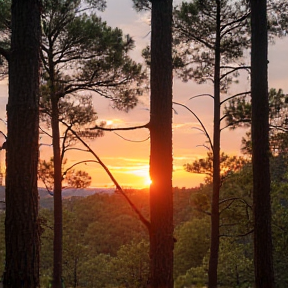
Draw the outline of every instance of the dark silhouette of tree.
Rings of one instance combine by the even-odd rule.
[[[6,220],[5,224],[6,242],[6,261],[4,277],[4,288],[39,288],[39,248],[40,244],[39,237],[38,204],[37,176],[39,123],[39,79],[41,30],[40,21],[41,1],[35,0],[12,0],[12,28],[11,49],[7,56],[9,63],[9,96],[7,110],[8,127],[7,148],[6,197]]]
[[[253,175],[253,196],[254,230],[254,256],[255,278],[255,287],[275,287],[272,256],[271,216],[270,189],[269,152],[269,112],[268,89],[268,61],[267,54],[268,50],[267,15],[267,0],[251,0],[251,45],[251,85],[252,107],[252,153]]]
[[[163,287],[168,288],[173,288],[173,250],[174,246],[173,231],[173,204],[172,181],[172,46],[172,0],[153,0],[152,5],[151,32],[151,72],[150,76],[151,92],[150,124],[149,123],[151,144],[150,149],[150,175],[152,182],[150,189],[150,220],[151,224],[150,229],[150,287],[155,288]]]

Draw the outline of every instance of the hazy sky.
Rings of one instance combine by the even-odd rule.
[[[112,132],[106,132],[105,136],[90,143],[91,146],[102,160],[110,169],[115,177],[123,187],[140,187],[147,184],[149,157],[149,141],[143,142],[127,142]],[[207,151],[203,146],[206,140],[204,134],[194,128],[199,126],[192,114],[184,109],[175,106],[173,133],[174,165],[173,186],[180,186],[193,187],[197,185],[203,180],[203,176],[188,173],[183,170],[183,164],[205,156]],[[136,40],[136,46],[131,56],[136,60],[142,63],[141,54],[142,48],[149,44],[149,13],[136,13],[132,7],[132,0],[108,0],[105,12],[100,15],[111,26],[121,28],[125,34],[129,34]],[[174,79],[174,101],[180,102],[187,105],[201,118],[212,137],[213,114],[213,104],[210,98],[198,98],[188,101],[191,96],[203,93],[211,93],[213,88],[211,84],[197,85],[192,82],[182,84],[180,80]],[[124,127],[144,124],[149,121],[149,95],[145,95],[140,98],[140,104],[127,114],[113,109],[108,102],[95,94],[94,103],[99,119],[108,121],[113,127]],[[277,44],[269,46],[269,87],[281,88],[288,94],[288,48],[288,38],[275,41]],[[242,128],[234,131],[223,129],[222,136],[221,149],[230,155],[240,155],[241,139],[245,132]],[[97,164],[89,164],[81,167],[81,169],[87,169],[93,178],[92,186],[111,186],[111,181]],[[142,131],[119,132],[121,136],[131,140],[139,141],[148,138],[148,131]],[[0,86],[0,117],[5,118],[5,107],[7,100],[7,84],[2,82]],[[240,83],[231,89],[227,96],[232,95],[236,92],[249,91],[251,86],[244,75]],[[71,162],[76,160],[93,159],[87,155],[73,153],[67,155]],[[45,153],[45,158],[52,149],[43,147],[40,151]],[[0,123],[0,128],[5,129],[4,124]],[[4,155],[1,153],[2,168]]]

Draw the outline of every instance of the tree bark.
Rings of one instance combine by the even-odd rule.
[[[267,56],[268,45],[267,28],[267,4],[266,0],[251,0],[251,27],[252,31],[251,40],[252,44],[251,57],[251,84],[252,106],[252,152],[253,174],[253,199],[254,221],[254,256],[255,278],[255,287],[262,288],[274,287],[274,278],[272,258],[271,221],[270,186],[269,155],[269,113],[268,90],[268,80],[267,65],[268,61]]]
[[[60,144],[59,116],[58,98],[55,94],[53,86],[51,89],[52,115],[51,119],[52,135],[53,150],[54,172],[54,187],[53,191],[54,195],[54,235],[53,252],[54,250],[53,259],[53,288],[62,288],[62,236],[63,232],[62,209],[62,166]],[[54,76],[52,81],[51,79],[52,86],[54,83]]]
[[[7,108],[8,126],[7,148],[6,195],[6,219],[5,224],[6,260],[4,278],[4,288],[33,288],[39,287],[39,247],[38,196],[37,183],[39,123],[39,95],[40,39],[41,35],[40,18],[40,0],[12,0],[12,28],[11,51],[9,63],[9,96]]]
[[[173,205],[172,182],[172,47],[172,0],[154,0],[152,3],[152,19],[151,42],[151,83],[150,136],[151,140],[150,155],[150,175],[152,182],[150,189],[150,217],[151,221],[150,238],[150,287],[155,288],[173,288],[173,250],[174,246],[173,233]]]
[[[208,288],[216,288],[218,283],[218,266],[219,244],[220,243],[219,230],[220,217],[219,210],[219,202],[221,181],[220,176],[220,65],[221,53],[220,49],[221,25],[220,21],[221,12],[220,1],[216,0],[217,8],[217,12],[215,49],[214,81],[214,110],[213,143],[213,186],[211,206],[211,229],[210,252],[208,272]]]

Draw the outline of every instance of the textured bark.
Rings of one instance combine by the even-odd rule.
[[[12,30],[11,51],[9,65],[9,96],[7,108],[8,123],[6,187],[6,220],[5,224],[6,242],[6,261],[4,277],[4,287],[8,288],[30,288],[39,287],[39,236],[37,179],[39,124],[38,106],[39,98],[39,58],[41,29],[40,28],[40,2],[35,0],[13,0],[12,5]]]
[[[266,10],[267,6],[266,0],[251,0],[252,49],[251,54],[251,83],[252,105],[252,151],[253,173],[253,197],[254,219],[254,255],[255,277],[255,287],[262,288],[274,287],[274,279],[272,257],[271,220],[270,187],[269,156],[269,113],[267,63],[268,63],[267,54],[268,46]]]
[[[171,54],[172,32],[172,0],[153,0],[152,5],[151,55],[151,100],[150,131],[151,143],[150,166],[150,174],[152,182],[150,189],[150,215],[151,219],[150,240],[150,287],[155,288],[173,288],[173,249],[174,245],[173,236],[173,212],[172,177],[172,58]]]
[[[211,233],[210,252],[208,272],[208,288],[216,288],[218,280],[218,266],[219,244],[220,240],[219,235],[219,226],[220,220],[219,207],[220,185],[221,187],[220,178],[220,59],[221,55],[220,46],[220,35],[221,31],[220,23],[221,9],[219,0],[217,0],[217,24],[215,46],[215,54],[214,77],[214,115],[213,138],[213,188],[211,206]]]

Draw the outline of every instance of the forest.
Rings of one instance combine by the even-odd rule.
[[[133,288],[252,287],[261,288],[288,287],[287,261],[287,216],[288,194],[287,122],[288,95],[279,87],[270,87],[268,79],[268,45],[286,36],[288,29],[288,4],[286,0],[193,0],[174,4],[172,0],[132,0],[131,5],[136,13],[148,13],[150,17],[150,44],[142,50],[143,59],[141,63],[130,57],[136,45],[134,39],[119,28],[112,27],[99,16],[109,3],[103,0],[1,0],[0,5],[0,77],[8,81],[7,126],[0,134],[4,139],[1,149],[6,152],[5,193],[5,210],[0,213],[0,266],[1,284],[5,288],[53,288],[74,287]],[[149,135],[149,171],[151,182],[148,189],[124,189],[91,143],[108,132],[129,131],[145,130]],[[205,175],[204,182],[195,188],[173,187],[173,118],[179,107],[188,111],[198,124],[195,128],[206,137],[201,146],[207,150],[207,154],[184,164],[183,169],[188,173]],[[136,126],[114,127],[99,119],[94,106],[96,96],[107,99],[113,109],[127,113],[139,105],[142,94],[150,94],[149,121]],[[188,100],[209,97],[213,103],[211,131],[189,104],[174,99],[173,87],[175,78],[181,81],[212,85],[212,92],[193,96]],[[107,175],[115,188],[113,193],[97,193],[87,196],[64,197],[65,187],[84,188],[91,186],[92,176],[81,167],[91,163],[99,165]],[[242,140],[242,156],[229,155],[221,150],[223,129],[237,130],[244,127],[247,133]],[[233,93],[233,87],[245,78],[250,89]],[[42,158],[41,145],[51,147],[50,159]],[[81,156],[79,161],[71,161],[71,151],[80,155],[90,155],[88,159]],[[44,186],[47,197],[40,196],[39,184]]]

